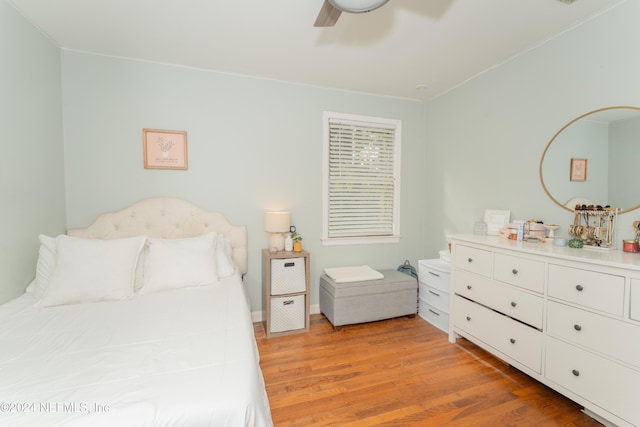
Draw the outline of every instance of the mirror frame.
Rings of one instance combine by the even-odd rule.
[[[542,173],[542,166],[546,155],[551,145],[560,134],[568,127],[579,120],[596,113],[616,109],[631,109],[640,112],[640,107],[626,106],[612,106],[594,110],[581,115],[566,124],[555,133],[544,149],[540,162],[539,169],[539,177],[543,188],[548,197],[555,203],[562,208],[572,213],[575,211],[565,206],[553,197],[545,184]],[[629,208],[619,210],[617,214],[622,214],[640,208],[640,204],[638,204]]]

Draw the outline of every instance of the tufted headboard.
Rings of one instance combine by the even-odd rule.
[[[184,200],[177,198],[150,198],[138,202],[117,212],[100,214],[93,223],[86,228],[68,229],[68,235],[79,237],[102,239],[118,238],[142,235],[157,238],[182,238],[193,237],[210,232],[216,232],[224,235],[231,242],[233,260],[241,274],[245,274],[247,270],[247,233],[246,226],[235,226],[229,223],[221,213],[206,211]]]

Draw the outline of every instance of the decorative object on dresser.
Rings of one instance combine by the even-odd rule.
[[[290,228],[290,212],[265,212],[264,217],[264,225],[265,231],[272,233],[269,242],[269,251],[274,252],[283,251],[285,243],[283,233],[288,232]]]
[[[415,316],[417,296],[417,280],[409,275],[390,269],[384,269],[376,272],[381,276],[373,279],[368,279],[364,276],[358,280],[342,280],[332,274],[324,274],[320,279],[319,297],[320,301],[320,310],[337,329],[345,325],[382,320],[406,315]],[[354,277],[362,269],[354,268],[354,275],[347,271],[348,276]]]
[[[420,260],[418,264],[419,286],[419,315],[433,325],[446,332],[449,332],[450,278],[450,263],[440,259],[428,259],[426,260]]]
[[[640,392],[640,260],[621,251],[568,251],[563,247],[468,235],[451,236],[453,247],[452,279],[454,296],[451,303],[451,323],[449,339],[452,343],[461,336],[471,341],[534,378],[582,405],[587,413],[600,420],[620,426],[640,426],[640,406],[636,403]]]
[[[273,253],[265,248],[262,252],[262,270],[264,327],[267,338],[309,331],[310,322],[309,312],[310,254],[305,251],[299,253],[285,252]]]
[[[616,230],[615,226],[619,209],[615,208],[590,205],[576,205],[574,211],[574,223],[568,227],[568,232],[574,238],[569,241],[570,247],[584,247],[583,245],[605,249],[611,249],[615,240],[615,236]],[[574,241],[574,246],[570,244]]]

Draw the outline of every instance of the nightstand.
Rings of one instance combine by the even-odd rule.
[[[297,252],[280,251],[273,254],[265,248],[262,253],[262,278],[263,290],[262,295],[264,319],[264,327],[267,338],[309,331],[310,322],[309,309],[310,269],[310,256],[307,251]]]

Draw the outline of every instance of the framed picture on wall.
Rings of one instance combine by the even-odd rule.
[[[570,181],[586,181],[587,177],[587,159],[581,158],[571,158],[570,169]]]
[[[151,129],[144,128],[143,131],[143,144],[144,168],[149,169],[170,169],[185,170],[188,168],[187,159],[187,131],[178,131]]]

